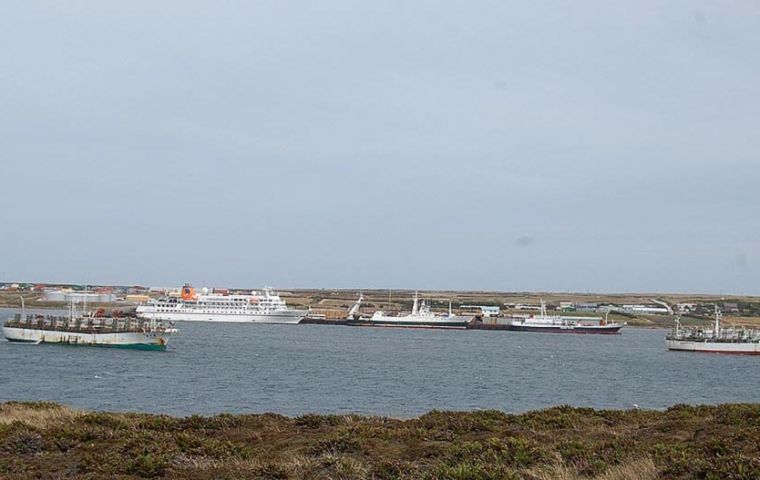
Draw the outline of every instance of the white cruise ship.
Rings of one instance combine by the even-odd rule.
[[[297,324],[308,312],[304,310],[290,309],[280,296],[267,287],[260,292],[254,291],[249,295],[225,295],[214,293],[208,293],[205,288],[200,295],[196,295],[195,291],[190,285],[184,285],[179,298],[165,298],[150,301],[146,304],[137,307],[137,313],[140,318],[171,321],[197,321],[220,322]]]

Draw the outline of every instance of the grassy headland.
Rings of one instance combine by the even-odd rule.
[[[565,480],[586,478],[607,479],[760,479],[760,405],[676,406],[664,411],[607,411],[561,407],[515,415],[494,411],[460,412],[433,412],[409,420],[349,415],[306,415],[294,418],[271,414],[174,417],[148,414],[124,414],[77,411],[54,403],[0,403],[0,478],[163,478],[224,479],[252,478],[271,479],[419,479],[502,479]]]

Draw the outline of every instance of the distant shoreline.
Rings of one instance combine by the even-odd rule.
[[[685,315],[682,320],[686,324],[694,324],[712,321],[712,305],[732,302],[746,306],[746,311],[735,313],[724,310],[724,322],[729,325],[760,326],[760,297],[743,297],[739,296],[675,294],[671,295],[635,294],[617,294],[521,292],[433,291],[420,291],[419,295],[431,305],[434,311],[443,312],[447,310],[449,301],[453,302],[455,311],[459,305],[485,305],[501,307],[502,314],[527,314],[531,310],[515,310],[516,304],[534,304],[542,300],[556,306],[563,302],[573,302],[579,305],[586,303],[593,305],[651,304],[654,300],[667,302],[671,305],[681,302],[708,305],[696,316]],[[338,314],[345,313],[356,300],[358,292],[350,289],[339,290],[321,289],[293,289],[279,292],[290,307],[298,308],[313,308]],[[363,314],[368,315],[378,310],[393,312],[411,311],[413,291],[399,290],[373,290],[363,290],[364,300],[362,306]],[[0,293],[0,308],[20,308],[21,303],[19,295],[24,295],[27,309],[52,310],[68,310],[70,304],[62,302],[42,302],[40,292],[13,292],[5,290]],[[610,313],[610,320],[627,324],[627,328],[671,328],[674,316],[659,314],[630,314]],[[138,304],[117,302],[112,304],[88,303],[88,309],[125,310],[136,308]],[[604,313],[597,311],[571,311],[563,312],[563,315],[601,317]],[[460,311],[457,313],[466,314],[470,312]]]

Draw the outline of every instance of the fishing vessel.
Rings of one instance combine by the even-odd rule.
[[[716,304],[714,322],[712,328],[696,327],[683,327],[680,322],[680,317],[677,317],[672,331],[666,335],[667,349],[675,351],[687,351],[732,354],[760,355],[760,330],[734,327],[725,328],[721,327],[722,313]]]
[[[533,315],[525,317],[515,317],[509,318],[506,324],[497,324],[498,328],[493,328],[515,331],[531,332],[554,333],[599,334],[618,334],[620,330],[625,324],[617,323],[609,323],[606,314],[604,318],[587,319],[582,317],[574,317],[570,318],[557,315],[548,315],[545,303],[542,299],[539,315]],[[492,325],[484,324],[478,328],[488,329]]]
[[[139,317],[149,319],[175,321],[235,322],[246,323],[266,323],[297,324],[308,312],[304,310],[290,309],[280,296],[267,287],[260,292],[254,291],[245,295],[233,295],[214,293],[210,293],[204,288],[199,296],[191,285],[184,285],[179,298],[162,298],[137,307],[137,313]]]
[[[415,293],[412,310],[410,314],[393,316],[389,315],[382,311],[377,311],[369,318],[349,318],[346,323],[351,326],[391,327],[414,328],[455,329],[465,329],[471,320],[471,317],[453,315],[451,309],[451,304],[449,304],[449,311],[447,315],[442,315],[434,313],[424,300],[420,301],[417,293]]]
[[[3,335],[8,341],[37,344],[46,343],[86,346],[111,347],[150,350],[166,350],[170,335],[178,331],[171,325],[166,325],[155,320],[140,319],[133,316],[124,316],[117,313],[108,316],[101,310],[90,314],[74,315],[72,307],[69,316],[38,315],[21,313],[16,313],[13,318],[6,320],[2,328]]]

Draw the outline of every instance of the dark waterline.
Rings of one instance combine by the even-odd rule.
[[[622,335],[608,336],[476,331],[411,330],[330,326],[182,323],[167,352],[150,352],[50,345],[23,345],[0,341],[0,400],[51,400],[86,409],[191,414],[274,412],[292,415],[307,413],[353,413],[413,416],[433,409],[464,410],[493,408],[517,412],[564,404],[602,408],[663,408],[679,403],[760,402],[760,358],[752,357],[667,352],[663,330],[624,329]],[[0,309],[3,320],[14,311]]]

